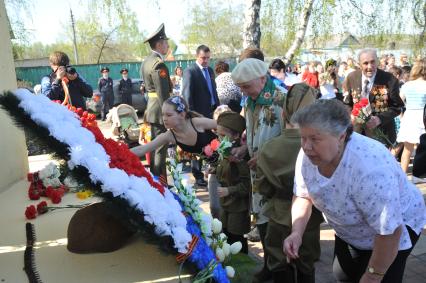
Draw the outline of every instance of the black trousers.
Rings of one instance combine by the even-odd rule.
[[[152,152],[150,152],[151,159],[150,168],[151,173],[155,176],[165,178],[167,181],[166,165],[167,149],[167,145],[163,145]],[[153,141],[158,135],[159,135],[164,132],[166,132],[166,127],[165,129],[164,125],[160,124],[151,123],[151,137]]]
[[[101,93],[101,103],[102,101],[101,117],[102,119],[106,119],[106,116],[111,108],[113,107],[114,101],[114,97],[113,93]]]
[[[122,93],[122,103],[125,104],[132,106],[132,94],[130,93]]]
[[[238,235],[230,233],[230,232],[225,229],[224,228],[224,232],[228,239],[227,240],[228,244],[232,245],[234,243],[240,241],[242,245],[241,253],[248,254],[248,242],[246,238],[245,239],[243,235]]]
[[[191,171],[193,175],[196,180],[204,180],[204,175],[201,169],[202,165],[202,161],[201,160],[197,160],[193,159],[195,160],[191,160]]]
[[[335,236],[335,247],[333,263],[333,272],[338,282],[358,282],[367,269],[369,260],[373,250],[360,250],[348,244],[337,236]],[[398,283],[402,282],[406,261],[408,257],[415,245],[419,237],[410,227],[406,226],[408,230],[412,244],[412,248],[405,250],[400,250],[395,259],[387,271],[381,283]]]

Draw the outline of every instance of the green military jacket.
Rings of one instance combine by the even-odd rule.
[[[300,150],[301,146],[299,129],[284,129],[283,134],[266,142],[258,154],[257,167],[257,174],[255,183],[260,193],[268,200],[263,209],[265,215],[277,223],[283,225],[290,227],[292,222],[291,217],[291,207],[293,195],[293,190],[296,160]],[[317,209],[313,208],[312,215],[307,228],[308,230],[312,226],[318,226],[323,220],[321,213]]]
[[[152,52],[144,61],[141,68],[142,79],[143,79],[145,84],[145,88],[148,93],[148,100],[147,107],[145,111],[145,120],[150,123],[163,124],[162,117],[162,105],[165,100],[169,98],[172,91],[172,84],[170,78],[168,69],[161,57],[158,53]]]
[[[229,195],[220,199],[220,203],[222,208],[227,212],[241,212],[249,210],[249,196],[251,192],[250,187],[250,173],[248,165],[246,160],[239,162],[231,162],[226,158],[220,162],[216,169],[216,175],[221,187],[228,187]]]

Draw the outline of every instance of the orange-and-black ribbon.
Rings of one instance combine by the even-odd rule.
[[[177,262],[180,263],[181,263],[187,259],[192,253],[197,243],[198,243],[199,237],[195,235],[192,235],[192,239],[190,243],[189,244],[188,251],[185,253],[179,253],[176,257]]]

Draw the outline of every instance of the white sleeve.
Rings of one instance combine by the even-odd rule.
[[[359,179],[354,188],[358,188],[350,193],[360,213],[371,228],[381,235],[388,235],[393,233],[397,227],[404,223],[402,217],[402,209],[400,204],[400,200],[398,176],[390,167],[380,166],[374,168],[368,173]]]
[[[305,153],[304,155],[303,149],[300,149],[297,159],[295,167],[295,175],[293,192],[295,196],[303,197],[305,198],[309,198],[309,195],[307,187],[304,179],[303,174],[305,170],[304,165]]]

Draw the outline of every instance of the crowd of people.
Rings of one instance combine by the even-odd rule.
[[[315,282],[315,262],[320,258],[320,225],[325,219],[336,232],[333,269],[336,279],[343,282],[402,282],[406,259],[415,245],[426,222],[426,209],[422,194],[406,175],[412,155],[414,154],[413,171],[419,179],[426,174],[425,146],[426,102],[426,58],[418,58],[411,67],[404,53],[398,67],[394,56],[378,57],[375,49],[362,49],[357,59],[349,58],[345,61],[327,60],[323,66],[320,62],[310,62],[304,66],[296,64],[290,69],[279,57],[267,65],[261,49],[248,47],[240,55],[238,63],[231,73],[228,62],[219,59],[213,68],[210,67],[211,50],[204,44],[196,49],[195,63],[184,69],[177,67],[171,77],[163,59],[169,47],[163,24],[146,40],[153,52],[143,62],[141,70],[147,93],[148,101],[143,120],[151,126],[151,142],[131,148],[140,157],[151,151],[150,171],[167,185],[166,161],[168,146],[178,146],[184,151],[200,155],[204,147],[216,138],[227,137],[232,143],[231,154],[203,172],[202,159],[194,158],[190,163],[197,187],[207,186],[212,214],[221,219],[229,243],[242,242],[244,254],[248,252],[247,235],[253,223],[259,236],[264,252],[264,266],[254,275],[253,282],[263,282],[271,279],[276,282]],[[61,68],[69,63],[51,60],[52,74],[42,82],[42,93],[53,99],[63,99],[59,91],[61,79],[69,74]],[[103,77],[98,81],[104,104],[102,118],[108,112],[111,82],[106,68],[101,70]],[[123,79],[120,83],[124,97],[128,70],[122,69]],[[70,93],[75,93],[71,85],[75,80],[80,88],[84,83],[78,76],[69,82]],[[401,151],[400,165],[397,160]],[[78,100],[71,94],[73,102]]]

